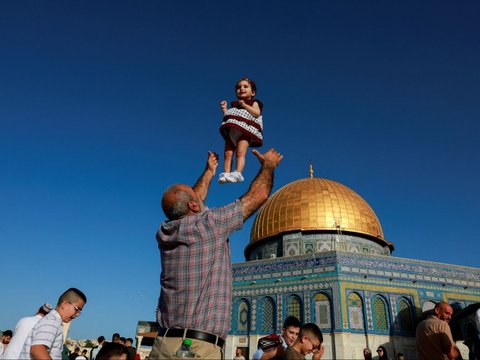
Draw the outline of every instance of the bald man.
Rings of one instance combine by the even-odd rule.
[[[429,360],[433,359],[452,360],[457,358],[460,353],[453,340],[450,328],[448,324],[451,319],[453,312],[453,308],[447,303],[442,301],[437,303],[434,309],[434,313],[424,320],[417,326],[416,333],[416,340],[417,356],[419,360]]]
[[[165,191],[162,200],[162,207],[168,221],[163,222],[157,233],[157,240],[161,255],[161,289],[157,312],[157,318],[160,328],[149,359],[160,359],[171,358],[180,347],[184,338],[192,339],[191,351],[200,359],[223,359],[223,347],[230,327],[232,299],[232,281],[230,251],[228,238],[235,231],[241,229],[243,224],[268,198],[272,189],[274,171],[283,157],[276,151],[271,149],[262,155],[254,149],[253,153],[260,162],[260,170],[246,193],[234,202],[218,208],[208,209],[205,202],[210,184],[218,166],[218,155],[209,151],[205,170],[193,187],[181,184],[173,185]]]

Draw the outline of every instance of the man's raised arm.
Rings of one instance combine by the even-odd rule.
[[[215,175],[216,169],[218,166],[218,154],[213,152],[209,151],[205,169],[193,187],[193,189],[198,195],[203,202],[206,199],[211,181]]]
[[[274,171],[275,169],[283,158],[283,156],[274,149],[270,149],[265,154],[261,154],[256,150],[251,151],[259,160],[261,164],[261,167],[256,177],[252,182],[248,191],[240,199],[243,206],[243,218],[245,222],[253,213],[267,201],[273,186]]]

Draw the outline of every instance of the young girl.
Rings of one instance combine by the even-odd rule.
[[[263,105],[259,100],[253,99],[256,93],[256,84],[251,80],[246,78],[242,78],[235,84],[235,89],[238,100],[231,102],[231,108],[227,109],[227,103],[225,100],[221,101],[221,108],[224,114],[220,131],[225,140],[224,161],[224,172],[219,175],[219,183],[234,182],[240,182],[244,180],[242,173],[245,166],[245,157],[249,146],[254,147],[260,147],[263,143],[263,125],[261,113]],[[236,156],[236,170],[232,173],[232,160],[234,152]]]

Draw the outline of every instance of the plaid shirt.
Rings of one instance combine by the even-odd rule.
[[[194,329],[214,334],[226,339],[230,327],[232,299],[232,281],[230,252],[228,238],[233,231],[241,229],[243,222],[242,203],[238,200],[222,208],[210,209],[198,214],[162,223],[157,235],[157,239],[161,255],[162,272],[161,277],[161,291],[158,305],[157,316],[158,323],[164,328],[172,327]]]

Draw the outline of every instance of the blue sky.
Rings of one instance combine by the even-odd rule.
[[[3,272],[0,302],[0,329],[12,328],[20,317],[30,314],[44,301],[55,303],[60,293],[71,285],[82,289],[89,299],[83,315],[73,322],[70,335],[74,338],[109,336],[114,332],[133,337],[138,320],[153,320],[159,291],[159,255],[154,235],[164,216],[159,205],[163,189],[175,182],[193,184],[204,167],[208,149],[222,153],[223,142],[218,130],[221,119],[220,99],[234,100],[234,81],[245,75],[257,81],[257,96],[264,104],[264,151],[273,146],[285,155],[275,177],[275,190],[292,181],[307,177],[310,160],[317,176],[335,180],[358,192],[373,208],[379,218],[386,238],[396,245],[395,256],[478,267],[479,167],[480,69],[480,3],[467,1],[302,1],[261,1],[248,4],[226,1],[106,1],[84,2],[56,1],[0,1],[0,122],[1,175],[0,180],[0,262]],[[249,153],[243,184],[211,185],[208,207],[225,204],[244,193],[258,168],[258,161]],[[251,220],[231,239],[233,260],[241,263],[251,227]]]

